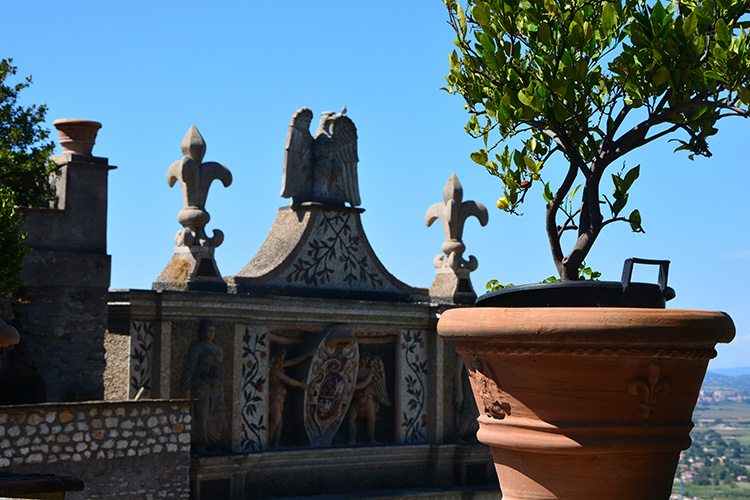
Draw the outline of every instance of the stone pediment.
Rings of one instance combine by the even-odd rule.
[[[270,232],[257,254],[241,271],[225,279],[228,283],[230,292],[242,294],[261,294],[311,296],[362,299],[413,301],[428,301],[428,290],[411,287],[398,280],[386,270],[373,251],[363,230],[360,215],[364,210],[359,208],[334,207],[311,203],[305,203],[280,208]]]

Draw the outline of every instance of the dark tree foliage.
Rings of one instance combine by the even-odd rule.
[[[11,84],[5,82],[7,78],[16,74],[17,68],[12,65],[12,59],[2,59],[0,63],[0,186],[10,189],[12,203],[19,206],[39,206],[51,198],[47,183],[47,179],[51,166],[49,159],[55,145],[49,138],[50,131],[43,127],[46,110],[46,105],[33,105],[25,107],[18,104],[18,94],[31,84],[31,77],[27,77],[21,83]]]
[[[0,188],[0,303],[21,285],[20,275],[24,256],[29,249],[22,244],[27,234],[21,233],[22,222],[21,215],[17,207],[12,203],[12,192],[6,188]],[[3,313],[2,308],[0,304],[0,313]]]
[[[16,68],[12,64],[12,59],[1,59],[0,64],[0,313],[3,312],[5,302],[21,285],[20,275],[24,256],[29,249],[22,245],[27,234],[21,233],[23,222],[18,206],[39,206],[52,197],[48,187],[47,178],[53,165],[48,159],[55,145],[49,138],[49,131],[42,126],[45,118],[46,105],[24,107],[18,104],[18,94],[32,83],[30,76],[18,84],[6,84],[6,79],[16,74]]]

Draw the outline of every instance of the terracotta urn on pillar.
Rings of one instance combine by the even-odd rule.
[[[59,141],[63,149],[62,154],[75,154],[91,156],[98,130],[102,127],[101,123],[95,121],[79,119],[58,119],[52,123],[58,129]]]
[[[715,343],[731,341],[734,335],[733,321],[723,312],[610,307],[478,307],[447,310],[441,317],[437,329],[442,337],[455,340],[467,367],[474,395],[480,412],[478,439],[491,447],[504,500],[590,500],[668,500],[680,452],[690,447],[691,418],[709,360],[715,356]]]

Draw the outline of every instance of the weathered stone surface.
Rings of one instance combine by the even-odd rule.
[[[103,375],[104,391],[104,400],[119,400],[128,399],[130,395],[128,390],[129,386],[129,377],[130,367],[129,363],[130,345],[130,340],[129,336],[123,335],[116,335],[105,331],[104,345],[105,349],[106,368]]]
[[[14,323],[22,337],[17,346],[7,350],[2,369],[3,376],[26,377],[22,380],[16,379],[13,384],[24,387],[23,394],[8,394],[6,403],[98,399],[103,398],[104,340],[107,318],[107,296],[110,272],[110,257],[106,254],[107,182],[108,172],[111,168],[106,159],[76,154],[65,154],[52,159],[59,165],[51,181],[57,195],[52,208],[34,208],[25,211],[25,229],[30,234],[24,243],[33,249],[25,258],[22,276],[24,284],[18,295],[21,300],[13,304]]]
[[[399,281],[384,268],[370,246],[362,228],[360,216],[362,209],[322,207],[316,204],[280,208],[273,226],[262,247],[250,263],[235,275],[227,278],[231,291],[250,294],[266,293],[276,295],[306,295],[323,297],[366,298],[412,301],[426,300],[426,290],[411,287]]]
[[[175,444],[166,448],[153,440],[154,429],[145,422],[134,419],[127,420],[134,432],[122,430],[119,419],[132,410],[144,415],[150,414],[153,409],[160,409],[176,423],[158,428],[167,443],[190,443],[189,403],[185,401],[144,401],[140,402],[111,402],[47,404],[39,406],[0,407],[0,414],[6,417],[0,427],[4,434],[19,436],[13,445],[0,443],[3,451],[0,466],[12,465],[15,473],[37,473],[41,472],[70,475],[82,478],[87,487],[80,493],[69,493],[66,497],[74,500],[103,499],[141,500],[149,495],[154,498],[158,496],[187,499],[189,495],[189,444],[181,448]],[[52,434],[41,432],[41,427],[54,423],[66,425],[77,422],[71,432],[60,429]],[[95,422],[109,421],[114,437],[96,429]],[[37,444],[30,444],[29,436],[42,436]],[[127,431],[131,437],[124,437]]]
[[[310,132],[310,126],[313,116],[312,110],[302,107],[294,113],[289,125],[286,146],[281,196],[287,198],[292,198],[292,205],[299,205],[306,202],[322,203],[327,206],[344,206],[345,202],[356,208],[360,203],[357,168],[357,132],[353,122],[345,114],[345,108],[338,114],[331,111],[322,113],[319,127],[313,136]]]

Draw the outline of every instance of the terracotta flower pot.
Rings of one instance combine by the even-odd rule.
[[[61,146],[63,147],[62,154],[76,154],[90,156],[93,148],[98,131],[102,127],[101,123],[95,121],[78,119],[57,119],[52,124],[57,128]]]
[[[691,445],[692,415],[709,360],[715,356],[715,343],[732,341],[735,325],[726,313],[703,311],[623,308],[505,308],[479,307],[448,310],[438,322],[439,335],[457,341],[457,351],[463,356],[480,413],[478,439],[491,447],[504,500],[590,500],[666,500],[669,496],[680,453]]]

